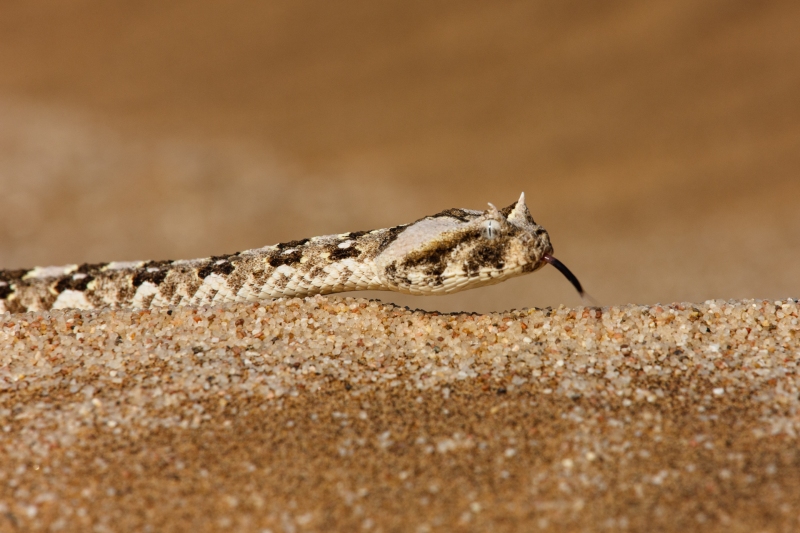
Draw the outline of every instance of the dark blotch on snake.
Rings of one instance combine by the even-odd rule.
[[[11,282],[22,280],[23,277],[31,271],[30,269],[21,269],[17,270],[0,270],[0,281]]]
[[[197,271],[198,278],[204,279],[212,274],[216,274],[224,276],[230,275],[235,270],[235,266],[230,261],[231,256],[215,256],[210,258],[208,263]]]
[[[280,243],[276,245],[277,249],[282,251],[288,249],[299,247],[304,245],[308,243],[310,239],[306,238],[306,239],[290,241],[285,243]]]
[[[3,284],[5,285],[0,285],[0,300],[4,300],[8,298],[8,296],[9,296],[15,292],[13,288],[9,285],[7,284]]]
[[[495,245],[483,244],[479,244],[471,253],[467,262],[468,268],[468,272],[474,272],[479,271],[481,267],[486,266],[491,267],[500,271],[505,265],[505,260],[503,252],[504,247]]]
[[[376,252],[379,253],[386,249],[390,244],[396,240],[401,233],[407,229],[407,224],[402,226],[397,226],[387,229],[382,236],[377,248]]]
[[[54,288],[56,292],[61,293],[67,290],[84,291],[87,289],[89,283],[94,280],[94,277],[86,275],[77,279],[70,274],[59,279]]]
[[[356,257],[360,255],[360,251],[353,245],[346,248],[339,248],[338,246],[334,246],[329,253],[329,259],[335,261],[341,260],[343,259]]]
[[[303,254],[301,250],[294,250],[288,253],[278,253],[269,258],[269,265],[276,268],[283,265],[293,265],[300,262]]]
[[[4,284],[0,285],[0,300],[5,300],[16,291],[13,286],[24,277],[31,270],[25,269],[21,269],[19,270],[12,270],[4,271],[0,270],[0,282],[4,282]]]
[[[463,209],[457,208],[450,208],[427,218],[436,218],[447,217],[454,218],[462,222],[467,222],[471,220],[474,216],[469,213]]]
[[[172,261],[149,261],[135,272],[132,281],[133,287],[137,288],[147,281],[157,286],[163,282],[168,273],[168,268],[172,263]],[[150,269],[157,269],[159,270],[150,271]]]
[[[412,252],[400,265],[401,269],[412,268],[420,266],[425,267],[426,273],[435,276],[440,277],[447,267],[449,256],[452,251],[457,250],[460,246],[483,238],[478,230],[462,233],[454,238],[436,243],[433,247],[426,248],[417,252]]]

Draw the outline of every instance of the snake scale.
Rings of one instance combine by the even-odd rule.
[[[199,305],[303,296],[361,290],[387,290],[418,295],[441,295],[497,283],[516,276],[535,271],[548,263],[559,269],[583,296],[583,291],[576,277],[554,257],[548,233],[534,221],[526,205],[523,193],[518,201],[500,210],[490,204],[486,211],[452,208],[409,224],[371,231],[362,231],[304,239],[222,256],[190,260],[101,263],[0,271],[0,314],[67,308],[91,309],[107,307],[126,308],[147,308],[155,306]]]

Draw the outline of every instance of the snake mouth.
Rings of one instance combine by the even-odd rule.
[[[550,254],[545,254],[542,259],[553,266],[567,278],[583,299],[586,295],[581,284],[577,277],[561,262]]]

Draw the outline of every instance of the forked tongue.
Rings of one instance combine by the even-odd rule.
[[[552,265],[567,278],[577,291],[581,297],[583,301],[592,305],[596,306],[597,302],[589,294],[584,291],[580,282],[574,274],[561,262],[550,254],[544,254],[543,260]]]

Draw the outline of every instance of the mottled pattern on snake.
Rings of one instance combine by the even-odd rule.
[[[148,308],[153,306],[198,305],[333,293],[360,290],[387,290],[419,295],[440,295],[492,284],[538,269],[549,262],[563,272],[582,294],[581,286],[568,270],[553,257],[548,232],[534,221],[525,203],[523,194],[517,202],[500,210],[489,204],[488,210],[449,209],[409,224],[383,229],[309,238],[226,255],[192,260],[101,263],[0,271],[0,313],[16,313],[63,308]]]

